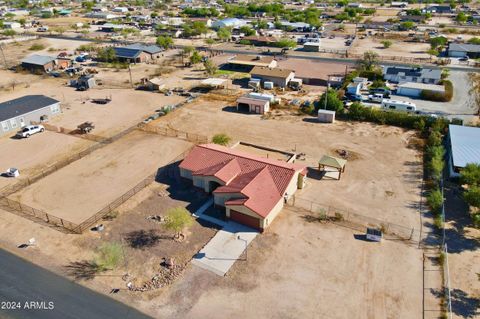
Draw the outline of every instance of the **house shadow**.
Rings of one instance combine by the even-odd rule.
[[[171,199],[187,203],[186,209],[193,213],[203,205],[208,198],[208,195],[201,189],[195,187],[190,180],[181,177],[178,166],[181,161],[177,161],[161,168],[157,172],[155,180],[156,182],[167,185],[166,191],[168,192]]]
[[[242,112],[238,111],[236,106],[226,106],[222,108],[222,111],[227,112],[234,113],[238,113],[249,114],[246,112]]]
[[[329,123],[323,123],[318,120],[318,118],[309,117],[307,118],[303,118],[302,121],[309,123],[327,124],[331,124]]]
[[[240,86],[242,88],[249,88],[248,86],[249,78],[245,77],[246,78],[242,78],[232,79],[232,84],[235,85]]]

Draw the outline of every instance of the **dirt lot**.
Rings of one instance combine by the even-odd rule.
[[[258,115],[242,114],[237,113],[223,101],[199,99],[191,104],[154,122],[159,126],[166,126],[195,133],[205,134],[205,127],[209,128],[208,133],[210,137],[217,133],[225,133],[232,137],[234,143],[239,140],[263,146],[273,147],[280,150],[306,153],[305,164],[312,168],[308,187],[297,193],[298,197],[384,220],[408,227],[419,227],[419,214],[416,210],[416,204],[419,200],[419,190],[422,172],[421,159],[418,152],[408,146],[413,132],[405,132],[399,128],[360,123],[352,123],[338,122],[332,125],[319,124],[301,116],[274,115],[269,121]],[[317,162],[324,154],[336,155],[336,149],[344,149],[350,152],[351,158],[347,164],[345,173],[340,181],[323,179],[318,181]]]
[[[42,209],[56,216],[75,223],[80,223],[132,188],[144,178],[153,173],[158,168],[166,164],[187,149],[190,144],[179,140],[141,132],[133,132],[120,140],[100,149],[52,174],[36,183],[13,195],[12,198],[36,208]]]
[[[90,121],[95,124],[95,128],[92,133],[104,137],[109,137],[125,129],[138,123],[165,105],[176,104],[186,99],[177,95],[169,96],[164,96],[163,94],[143,91],[136,91],[129,89],[94,89],[87,91],[81,92],[69,87],[60,84],[62,80],[55,79],[49,79],[46,81],[40,81],[32,83],[28,88],[22,86],[2,95],[1,100],[5,101],[22,96],[26,94],[42,94],[61,101],[62,114],[52,118],[49,123],[69,129],[74,129],[80,124],[86,121]],[[106,105],[99,105],[88,101],[95,98],[111,98],[113,101]]]
[[[367,51],[373,51],[377,53],[381,56],[399,56],[406,57],[425,58],[429,58],[429,55],[425,52],[430,49],[430,45],[427,43],[420,43],[406,42],[391,40],[393,44],[390,48],[384,49],[381,43],[382,39],[368,37],[364,39],[359,39],[355,40],[353,45],[349,52],[356,54],[362,54]]]
[[[5,155],[0,158],[0,170],[3,171],[10,167],[14,167],[18,168],[21,174],[20,179],[27,177],[52,164],[74,153],[79,152],[86,148],[93,143],[87,140],[47,131],[43,133],[35,135],[27,139],[21,139],[11,138],[7,136],[0,138],[0,153]],[[0,177],[0,188],[14,183],[18,180]]]
[[[355,312],[355,318],[420,318],[422,311],[422,251],[390,240],[375,244],[355,239],[355,233],[349,229],[316,223],[308,223],[298,214],[283,211],[266,233],[257,237],[248,249],[247,261],[238,260],[225,279],[192,266],[185,274],[183,279],[176,282],[166,297],[150,306],[161,318],[196,318],[200,317],[219,318],[232,317],[241,312],[243,318],[348,318]]]

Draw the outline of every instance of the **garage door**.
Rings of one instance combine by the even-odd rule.
[[[260,229],[260,220],[257,218],[247,215],[241,213],[233,210],[230,210],[230,217],[232,220],[244,225],[257,229]]]

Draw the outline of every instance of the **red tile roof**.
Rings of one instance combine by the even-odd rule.
[[[213,176],[217,178],[225,184],[217,188],[213,193],[240,193],[243,198],[229,200],[224,203],[227,205],[242,205],[247,207],[260,216],[265,218],[284,195],[285,191],[296,172],[300,172],[305,175],[305,166],[283,162],[282,161],[263,158],[257,156],[214,144],[196,145],[179,166],[182,168],[191,171],[193,175],[202,176]]]

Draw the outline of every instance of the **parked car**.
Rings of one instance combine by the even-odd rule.
[[[26,138],[30,137],[32,135],[37,133],[44,132],[45,129],[44,126],[40,125],[29,125],[27,126],[26,126],[20,131],[16,134],[17,137]]]
[[[37,32],[47,32],[49,30],[48,26],[42,26],[38,28],[37,27]]]
[[[457,60],[464,62],[469,60],[470,59],[466,56],[460,58]]]
[[[382,103],[384,97],[382,93],[376,93],[374,94],[368,95],[368,100],[372,102]]]
[[[382,94],[384,98],[389,98],[391,94],[391,90],[390,90],[386,88],[376,88],[374,89],[370,89],[370,93],[373,94]]]

